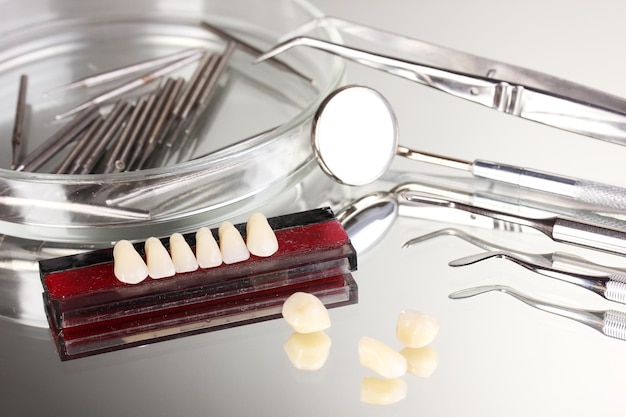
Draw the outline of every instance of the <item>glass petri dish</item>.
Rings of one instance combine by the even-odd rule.
[[[257,0],[133,1],[35,0],[27,3],[12,2],[6,3],[0,31],[0,133],[7,139],[0,154],[0,233],[15,238],[35,241],[58,242],[67,246],[108,244],[121,238],[132,239],[160,236],[235,217],[271,200],[309,175],[315,168],[310,142],[310,123],[315,110],[323,98],[343,82],[344,67],[340,59],[304,48],[295,50],[281,58],[311,78],[314,83],[266,64],[252,65],[254,57],[241,50],[237,50],[214,98],[210,114],[200,131],[177,156],[158,168],[112,174],[67,175],[50,173],[65,155],[62,151],[38,172],[18,172],[11,170],[11,137],[20,74],[29,75],[28,101],[30,112],[22,148],[32,150],[59,128],[55,115],[111,87],[107,86],[47,94],[49,90],[84,76],[194,47],[201,47],[220,52],[225,43],[199,25],[206,21],[264,50],[275,44],[280,36],[322,13],[308,3],[297,0]],[[339,36],[330,29],[320,29],[315,35],[339,43]]]

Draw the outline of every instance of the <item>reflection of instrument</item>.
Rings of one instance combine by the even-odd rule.
[[[499,291],[508,294],[529,305],[538,309],[557,315],[568,318],[591,327],[607,336],[623,340],[626,340],[626,313],[613,310],[597,311],[577,309],[561,306],[536,299],[523,294],[510,287],[501,285],[489,285],[466,289],[455,292],[448,296],[453,299],[460,299],[470,297],[492,291]]]

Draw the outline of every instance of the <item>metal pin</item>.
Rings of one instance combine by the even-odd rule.
[[[99,115],[88,128],[79,140],[68,156],[67,156],[63,162],[57,169],[54,173],[61,174],[68,174],[72,173],[72,167],[76,158],[80,155],[83,150],[90,142],[93,136],[98,130],[101,126],[104,121],[103,117]]]
[[[134,138],[135,144],[132,154],[126,164],[124,170],[127,171],[131,170],[140,157],[141,153],[143,140],[147,135],[148,125],[150,117],[153,113],[159,98],[161,94],[161,90],[159,89],[150,94],[143,112],[137,123],[137,127],[134,133],[137,136]]]
[[[193,91],[197,91],[198,87],[202,85],[200,80],[204,81],[204,71],[209,62],[212,60],[213,55],[208,52],[204,54],[194,72],[191,76],[174,107],[172,110],[172,114],[177,118],[181,114],[189,101]]]
[[[16,171],[33,171],[39,168],[54,156],[61,149],[71,142],[99,116],[99,109],[96,107],[91,107],[81,113],[74,119],[69,122],[28,155],[24,159],[16,169]]]
[[[28,81],[28,75],[21,75],[20,79],[18,96],[16,109],[14,126],[12,138],[12,160],[11,169],[15,169],[19,163],[19,156],[24,128],[24,124],[26,108],[26,97]]]
[[[153,112],[151,113],[144,129],[145,132],[141,139],[139,148],[140,155],[138,162],[132,169],[137,170],[142,169],[145,163],[156,145],[156,133],[157,124],[173,90],[175,82],[173,79],[168,79],[158,99]]]
[[[223,39],[237,44],[243,50],[254,56],[259,56],[263,54],[263,51],[236,37],[212,25],[205,21],[201,22],[202,28],[213,33]],[[282,70],[292,73],[305,80],[310,84],[314,84],[314,80],[305,75],[280,59],[273,58],[267,61],[270,64]]]
[[[110,136],[112,131],[119,122],[121,113],[128,108],[129,103],[120,101],[114,107],[109,114],[105,117],[104,122],[100,128],[94,135],[92,139],[85,148],[75,163],[80,163],[80,167],[73,173],[84,174],[88,173],[97,161],[96,158],[100,156],[99,151],[101,147],[103,150],[106,145],[106,138]],[[104,142],[104,146],[100,144]]]
[[[114,163],[113,172],[122,172],[128,169],[129,161],[129,156],[131,151],[135,145],[145,117],[146,117],[145,110],[147,106],[147,99],[142,99],[137,105],[136,111],[138,115],[136,120],[128,122],[129,130],[130,133],[124,139],[124,146]]]
[[[63,119],[91,106],[96,105],[117,97],[127,92],[152,82],[167,74],[185,66],[200,59],[203,54],[197,53],[152,72],[144,75],[139,78],[129,82],[102,94],[86,102],[54,117],[57,119]]]
[[[104,72],[77,80],[65,85],[50,90],[45,94],[50,94],[54,93],[82,87],[90,87],[98,85],[117,79],[139,72],[153,68],[162,66],[172,62],[175,62],[195,54],[201,53],[204,49],[200,48],[193,48],[179,52],[163,56],[115,69]]]
[[[122,153],[127,146],[133,130],[145,106],[145,99],[140,99],[137,104],[136,104],[120,134],[112,151],[107,160],[104,171],[106,173],[111,173],[116,171],[117,163],[122,155]]]

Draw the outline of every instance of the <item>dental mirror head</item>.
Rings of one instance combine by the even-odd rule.
[[[390,104],[382,95],[373,89],[361,86],[350,85],[339,88],[325,98],[315,114],[312,127],[312,144],[318,163],[325,173],[341,184],[358,186],[370,183],[377,179],[387,170],[396,154],[398,145],[398,133],[396,117]]]
[[[368,194],[352,202],[337,212],[336,217],[342,224],[348,235],[353,246],[359,256],[368,251],[377,244],[385,237],[397,218],[399,210],[397,200],[395,194],[388,192],[379,191]]]

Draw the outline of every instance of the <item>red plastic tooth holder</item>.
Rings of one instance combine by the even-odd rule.
[[[156,280],[148,278],[138,284],[125,284],[116,279],[113,272],[112,248],[40,261],[40,274],[44,290],[43,294],[45,309],[53,338],[61,360],[67,360],[195,334],[278,318],[284,301],[294,292],[301,291],[315,294],[328,308],[357,303],[359,290],[351,274],[357,267],[356,253],[344,229],[329,208],[321,208],[267,219],[277,238],[280,247],[274,255],[263,258],[252,255],[247,261],[184,273]],[[195,233],[183,235],[191,247],[195,248]],[[134,246],[144,258],[143,242]],[[237,224],[236,228],[245,236],[245,224]],[[163,238],[164,247],[169,248],[169,239]],[[217,228],[211,231],[218,241]]]

